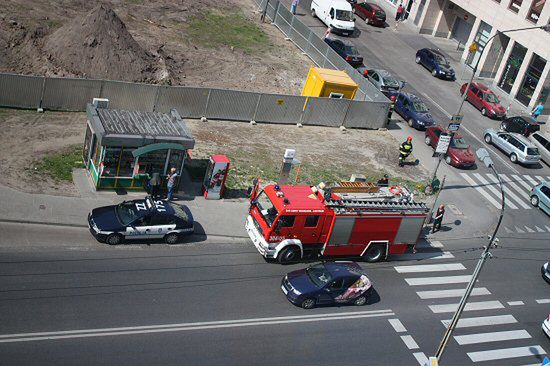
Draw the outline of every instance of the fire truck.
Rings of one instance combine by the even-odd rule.
[[[260,191],[257,181],[251,192],[249,212],[245,224],[246,231],[261,255],[268,259],[275,259],[280,263],[291,263],[312,256],[335,257],[359,257],[368,262],[376,262],[384,260],[391,254],[399,254],[412,251],[417,242],[429,210],[424,203],[414,202],[411,192],[402,186],[380,187],[372,183],[362,183],[344,182],[333,187],[317,186],[303,186],[269,185]]]

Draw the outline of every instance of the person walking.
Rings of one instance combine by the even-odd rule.
[[[445,211],[445,206],[442,204],[441,204],[438,209],[435,216],[432,231],[432,233],[434,233],[438,231],[440,231]]]
[[[395,19],[396,22],[400,21],[402,19],[402,15],[404,10],[402,2],[401,2],[397,9]]]
[[[332,32],[332,28],[329,26],[326,31],[324,35],[324,38],[330,38],[331,32]]]
[[[293,0],[291,4],[291,11],[293,15],[296,15],[297,7],[299,3],[299,0]]]
[[[408,136],[407,140],[400,145],[399,165],[401,168],[404,164],[404,160],[412,153],[413,148],[412,141],[412,137]]]
[[[161,182],[160,174],[158,172],[153,172],[149,181],[150,191],[151,196],[153,199],[157,199],[159,197],[159,193]]]
[[[393,94],[390,98],[391,103],[389,108],[388,113],[387,125],[389,125],[392,119],[392,115],[394,111],[395,107],[395,97]]]
[[[170,173],[166,176],[167,182],[167,190],[168,188],[167,196],[167,200],[171,201],[173,199],[173,195],[176,181],[176,177],[177,179],[178,175],[176,172],[176,168],[171,168],[171,169]]]
[[[544,108],[545,107],[541,104],[543,103],[540,103],[534,107],[530,114],[535,120],[540,116]]]

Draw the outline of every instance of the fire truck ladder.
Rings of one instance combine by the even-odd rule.
[[[337,213],[354,212],[365,210],[366,211],[421,211],[425,212],[429,211],[425,203],[419,202],[374,201],[366,199],[329,199],[325,201],[326,206],[334,209]]]

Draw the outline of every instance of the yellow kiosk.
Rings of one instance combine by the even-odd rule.
[[[315,67],[311,67],[305,84],[302,92],[302,96],[320,97],[339,98],[353,99],[358,88],[358,85],[343,71],[321,68]]]

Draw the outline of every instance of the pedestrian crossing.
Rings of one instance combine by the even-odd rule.
[[[506,204],[507,208],[515,210],[520,209],[531,209],[535,208],[530,203],[530,194],[532,188],[542,182],[546,182],[550,181],[550,176],[531,175],[499,174],[502,180],[506,199]],[[501,207],[501,194],[499,182],[497,176],[493,174],[471,173],[460,173],[460,176],[486,200],[493,206],[500,210]]]
[[[491,298],[491,292],[486,287],[476,286],[473,290],[470,298],[465,307],[463,315],[457,324],[453,336],[454,340],[459,347],[463,348],[467,358],[475,365],[479,362],[482,366],[487,360],[513,366],[536,364],[541,355],[546,355],[545,349],[534,342],[531,334],[526,330],[520,327],[517,319],[512,314],[506,314],[507,310],[503,303]],[[426,264],[402,265],[394,266],[396,272],[402,274],[406,283],[414,289],[421,300],[426,300],[428,309],[441,319],[441,323],[446,328],[451,322],[450,318],[459,306],[458,302],[465,291],[465,283],[470,281],[471,276],[463,274],[466,268],[462,263],[435,263],[431,261]],[[426,358],[424,352],[417,352],[413,355],[421,365]],[[417,343],[411,348],[413,339],[404,339],[405,344],[411,349],[418,348]],[[400,323],[393,326],[399,328],[404,326]]]

